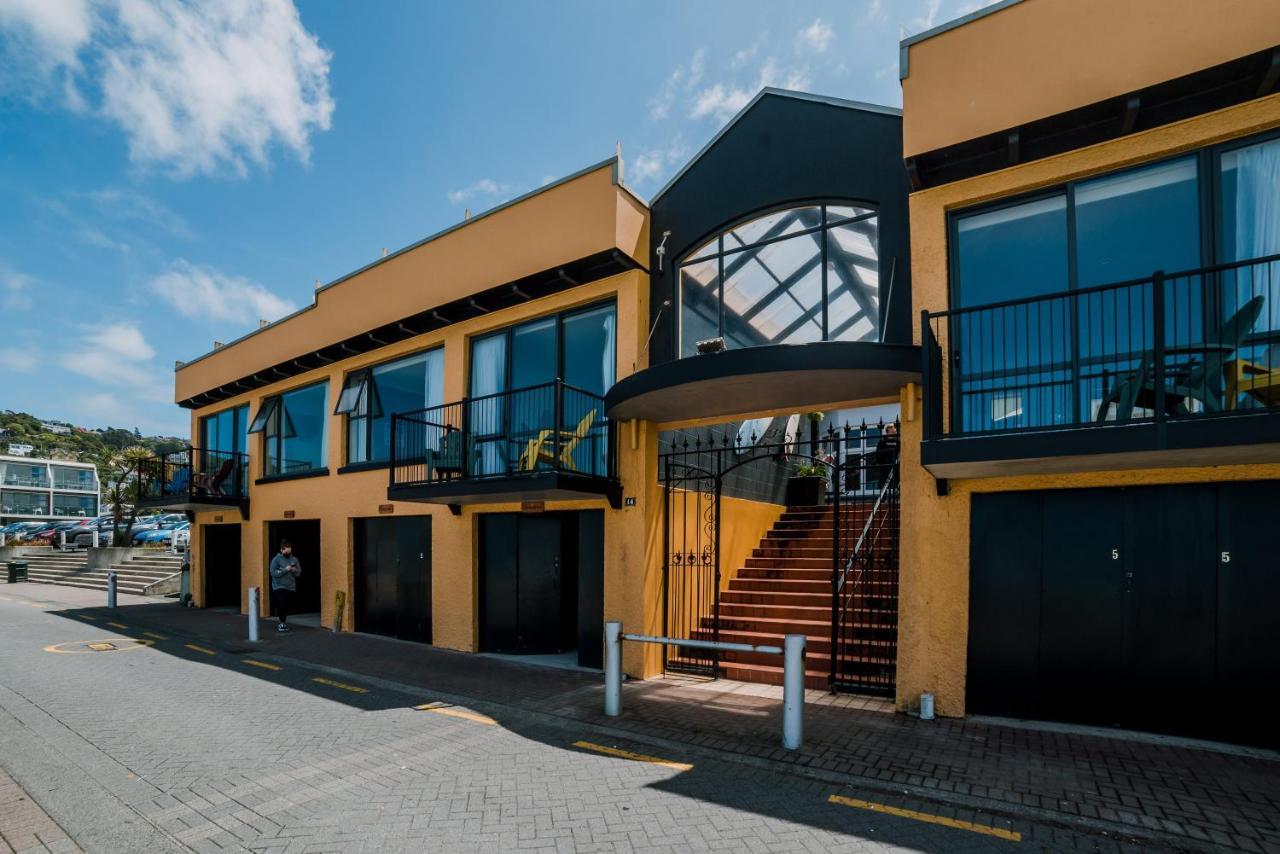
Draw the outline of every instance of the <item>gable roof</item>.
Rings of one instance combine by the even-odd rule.
[[[900,109],[840,98],[771,87],[764,87],[715,134],[649,201],[650,208],[673,186],[750,111],[766,96],[781,97],[824,104],[837,107],[899,117],[903,114]]]

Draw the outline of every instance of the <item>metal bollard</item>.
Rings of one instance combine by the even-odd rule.
[[[6,542],[6,534],[0,531],[0,547],[4,547]]]
[[[107,573],[107,607],[114,610],[117,606],[117,573],[113,571]]]
[[[65,550],[67,545],[66,534],[67,532],[63,531],[59,533],[59,537],[60,549]]]
[[[806,636],[791,634],[785,636],[784,643],[783,737],[782,742],[784,749],[795,750],[800,748],[803,738],[803,720]]]
[[[248,638],[250,642],[259,642],[259,633],[260,587],[250,587],[248,590]]]
[[[621,656],[621,645],[622,623],[617,621],[609,621],[605,627],[605,662],[606,666],[605,695],[605,716],[619,716],[621,709],[621,689],[622,679]]]
[[[93,549],[99,548],[100,542],[100,536],[99,531],[95,530],[91,534],[91,541]]]

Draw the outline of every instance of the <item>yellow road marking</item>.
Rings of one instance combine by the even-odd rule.
[[[151,632],[144,631],[142,635],[158,640],[166,640],[167,636]]]
[[[84,614],[79,614],[81,615],[77,615],[80,619],[92,621],[96,621],[97,618],[93,616]]]
[[[648,763],[683,771],[691,770],[694,766],[688,763],[683,763],[596,744],[580,740],[574,742],[574,746],[624,759]]]
[[[188,643],[183,645],[189,649],[211,656],[216,655],[216,651],[197,645]]]
[[[827,800],[832,803],[894,816],[992,836],[1019,843],[1023,837],[1020,832],[978,824],[852,798],[839,795],[831,795]]]
[[[450,706],[443,703],[436,702],[415,706],[416,710],[426,711],[457,718],[464,719],[487,725],[496,725],[497,721],[490,717],[481,714]]]
[[[355,693],[367,693],[368,689],[320,677],[315,677],[311,680],[317,683],[326,685]]]
[[[123,630],[129,629],[128,625],[115,622],[108,622],[107,625]]]
[[[273,671],[278,671],[283,670],[281,666],[246,658],[240,661],[245,664]]]
[[[42,603],[30,602],[22,602],[30,607],[42,609],[46,606]]]

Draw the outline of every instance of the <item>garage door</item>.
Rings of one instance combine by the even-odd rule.
[[[355,582],[354,613],[356,630],[427,643],[431,643],[430,516],[354,519]]]
[[[1280,552],[1269,520],[1280,506],[1280,482],[1255,482],[988,494],[973,496],[967,698],[968,712],[1112,725],[1278,746],[1280,740],[1265,722],[1257,691],[1280,678]]]

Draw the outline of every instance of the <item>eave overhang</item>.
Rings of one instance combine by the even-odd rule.
[[[759,346],[690,357],[660,364],[627,377],[615,384],[605,397],[606,415],[615,420],[637,418],[664,424],[757,412],[792,410],[801,411],[824,403],[879,400],[897,396],[903,385],[921,380],[921,359],[919,346],[865,342],[817,342],[808,344]]]

